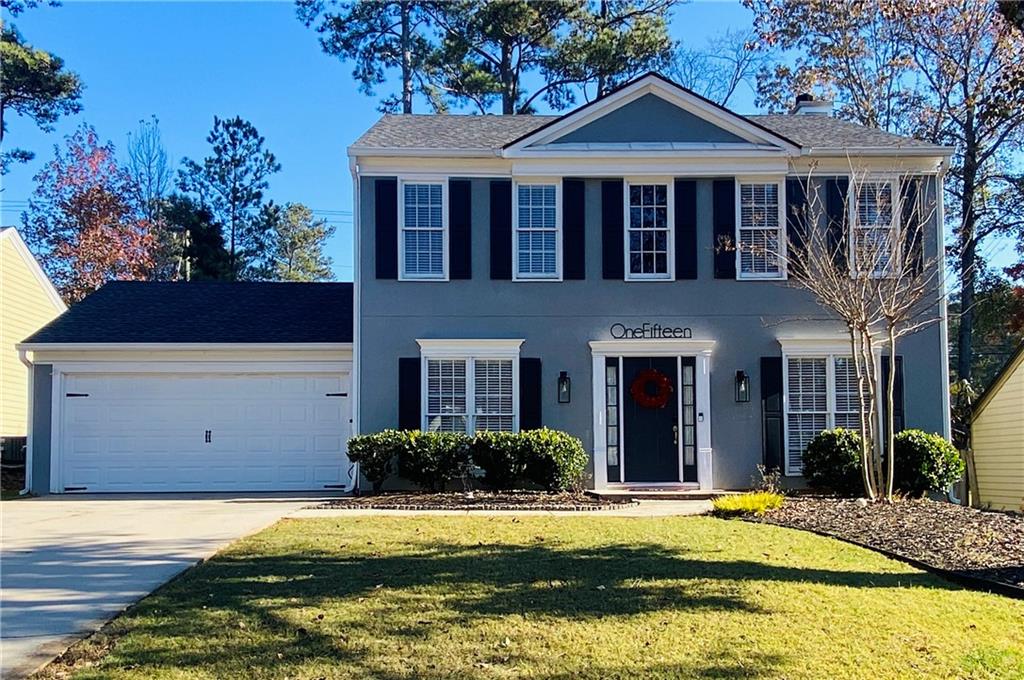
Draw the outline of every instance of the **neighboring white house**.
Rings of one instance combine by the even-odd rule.
[[[995,509],[1024,512],[1024,345],[1022,345],[1002,370],[975,405],[972,426],[972,445],[981,506]]]

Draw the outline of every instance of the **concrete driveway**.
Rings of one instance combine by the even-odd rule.
[[[0,509],[0,678],[24,677],[66,649],[75,639],[98,629],[109,619],[180,572],[238,538],[264,528],[280,518],[310,503],[314,498],[295,495],[174,495],[61,496],[4,501]]]

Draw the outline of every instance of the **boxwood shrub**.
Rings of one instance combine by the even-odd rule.
[[[520,433],[523,455],[525,459],[525,473],[528,480],[549,491],[574,491],[582,489],[587,464],[589,457],[580,440],[564,432],[545,428]]]
[[[408,443],[408,436],[406,432],[395,430],[385,430],[378,433],[354,436],[347,441],[347,456],[351,462],[358,463],[360,472],[371,482],[374,493],[379,493],[385,480],[394,472],[395,462]]]
[[[407,443],[399,453],[399,472],[401,476],[429,491],[443,491],[452,480],[466,477],[470,467],[470,438],[463,433],[406,431]]]
[[[914,496],[920,496],[930,491],[943,491],[962,477],[964,473],[964,462],[956,448],[940,435],[928,433],[915,429],[901,431],[895,436],[894,486],[902,492]]]
[[[829,490],[842,495],[861,496],[864,490],[861,469],[861,437],[856,431],[842,428],[822,431],[812,439],[803,455],[803,474],[809,485],[815,488]]]
[[[525,477],[526,458],[524,454],[524,439],[522,435],[508,432],[484,432],[477,433],[470,445],[472,462],[484,472],[483,482],[486,486],[495,490],[508,490],[521,486]]]

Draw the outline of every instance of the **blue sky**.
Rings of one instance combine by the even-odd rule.
[[[53,134],[40,133],[30,121],[10,117],[9,144],[36,151],[36,161],[15,167],[2,181],[2,224],[17,224],[33,187],[32,177],[52,155],[52,147],[82,122],[92,123],[103,140],[112,140],[123,156],[127,133],[137,127],[139,120],[156,114],[169,153],[176,162],[183,157],[202,158],[208,150],[205,140],[214,117],[239,115],[254,123],[284,168],[272,178],[269,196],[279,202],[292,201],[306,203],[338,228],[329,246],[338,279],[352,279],[351,183],[345,148],[377,119],[376,100],[360,93],[351,77],[351,66],[321,53],[315,32],[296,20],[292,2],[78,2],[66,0],[61,8],[42,7],[25,13],[14,21],[30,44],[56,53],[84,80],[83,113],[60,120]],[[703,46],[708,37],[730,28],[749,28],[749,13],[737,2],[697,2],[677,8],[672,28],[674,37],[693,47]],[[752,93],[743,91],[733,102],[738,111],[753,112]]]

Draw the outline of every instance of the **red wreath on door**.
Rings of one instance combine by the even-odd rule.
[[[664,408],[667,404],[673,391],[672,382],[667,375],[656,369],[645,369],[637,374],[630,387],[630,393],[632,397],[641,407],[649,409],[657,409]]]

